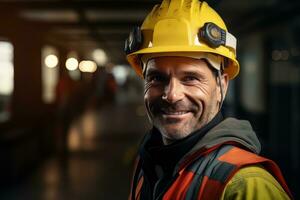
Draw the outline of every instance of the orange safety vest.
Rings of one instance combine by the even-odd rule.
[[[266,170],[272,174],[281,185],[288,195],[292,198],[291,193],[284,179],[278,166],[273,161],[235,146],[222,144],[224,145],[218,145],[206,150],[199,151],[189,156],[186,160],[179,168],[176,179],[166,191],[159,195],[157,199],[170,200],[196,199],[201,200],[219,200],[226,185],[239,169],[246,166],[259,164],[263,166]],[[137,161],[137,167],[132,184],[131,193],[128,200],[139,200],[141,196],[142,188],[144,181],[143,173],[141,168],[140,161]]]

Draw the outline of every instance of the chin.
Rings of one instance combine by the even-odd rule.
[[[169,127],[159,128],[160,131],[163,137],[167,138],[169,140],[179,140],[184,138],[188,136],[192,131],[188,131],[181,127],[176,127],[177,126],[173,127]]]

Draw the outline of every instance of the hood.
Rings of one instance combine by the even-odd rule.
[[[191,150],[188,154],[192,153],[200,149],[205,148],[207,149],[212,147],[216,145],[228,142],[236,142],[240,144],[256,154],[260,153],[261,149],[261,146],[259,141],[249,122],[245,120],[240,120],[233,118],[227,118],[224,120],[209,131],[207,133]]]

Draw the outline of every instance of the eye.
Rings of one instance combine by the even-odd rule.
[[[188,76],[184,76],[183,79],[184,82],[189,82],[198,81],[199,80],[196,76],[192,76],[190,75]]]
[[[146,80],[148,81],[146,82],[159,83],[165,81],[166,78],[163,76],[158,74],[155,74],[147,76]]]

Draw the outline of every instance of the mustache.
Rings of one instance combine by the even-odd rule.
[[[161,99],[156,99],[158,100],[152,101],[149,105],[149,107],[152,113],[155,114],[159,114],[167,112],[174,112],[187,111],[194,112],[198,110],[197,106],[194,105],[194,104],[182,101],[179,101],[174,103],[170,103],[166,101]]]

